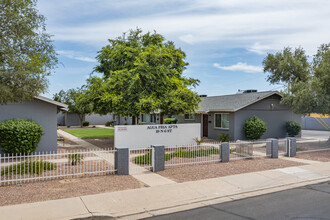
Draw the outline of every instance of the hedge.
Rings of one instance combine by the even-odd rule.
[[[165,119],[164,120],[165,124],[176,124],[178,120],[179,119],[173,118],[167,118]]]
[[[2,148],[5,153],[18,154],[29,154],[35,151],[40,141],[43,134],[43,130],[42,126],[35,122],[31,120],[19,119],[15,119],[9,120],[0,123],[0,148]]]
[[[287,132],[290,137],[294,137],[294,136],[298,135],[302,128],[301,127],[300,123],[293,121],[288,121],[287,123],[286,121],[285,127]]]

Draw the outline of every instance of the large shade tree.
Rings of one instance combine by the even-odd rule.
[[[52,69],[56,66],[57,62],[56,54],[52,44],[51,37],[45,30],[45,17],[39,13],[36,7],[36,0],[1,0],[0,3],[0,95],[0,104],[4,104],[8,102],[13,102],[29,100],[43,92],[47,89],[48,82],[47,77],[50,73]]]
[[[91,113],[92,109],[92,104],[89,100],[85,94],[86,91],[84,85],[83,87],[74,89],[70,89],[66,91],[62,90],[58,93],[55,94],[53,98],[54,100],[68,105],[68,112],[77,114],[80,120],[81,127],[83,126],[83,122],[85,115]]]
[[[186,112],[194,112],[198,105],[200,99],[197,93],[191,90],[199,84],[199,80],[191,78],[185,77],[183,72],[189,64],[185,61],[186,55],[180,48],[176,48],[173,42],[165,40],[163,36],[155,32],[151,33],[142,34],[142,30],[132,30],[126,35],[113,39],[109,39],[109,44],[104,47],[98,52],[97,59],[99,63],[95,68],[95,72],[99,73],[103,77],[93,76],[88,80],[89,91],[87,91],[88,96],[94,105],[93,111],[97,113],[104,114],[111,112],[120,115],[127,115],[136,118],[142,113],[151,113],[155,111],[160,111],[162,115],[167,114],[180,114]]]
[[[298,48],[294,50],[288,47],[281,51],[274,54],[268,54],[266,58],[263,61],[264,71],[269,73],[267,80],[272,84],[283,84],[285,89],[282,91],[283,95],[282,103],[289,105],[295,113],[306,114],[313,113],[330,114],[330,43],[321,45],[311,61],[308,61],[308,57],[302,48]]]

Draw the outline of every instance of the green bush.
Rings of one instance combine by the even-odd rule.
[[[164,120],[165,124],[176,124],[178,120],[179,119],[173,118],[167,118],[165,119]]]
[[[44,161],[40,160],[42,161],[27,161],[16,164],[11,165],[4,167],[1,171],[1,175],[7,175],[26,174],[40,174],[44,171],[48,170],[52,170],[56,169],[56,165],[53,163]]]
[[[261,136],[265,133],[267,129],[266,124],[263,120],[255,116],[254,116],[247,120],[246,120],[243,128],[245,135],[248,139],[254,139],[252,140],[260,139]]]
[[[298,135],[302,128],[301,127],[300,123],[293,121],[287,121],[285,125],[286,131],[290,137],[294,137],[294,136]]]
[[[89,121],[83,121],[82,125],[83,123],[83,126],[89,126]]]
[[[110,126],[114,123],[110,121],[106,121],[105,124],[105,126]]]
[[[0,148],[2,148],[5,153],[16,154],[29,154],[35,151],[40,141],[43,134],[43,130],[42,126],[35,122],[31,120],[19,119],[15,119],[9,120],[0,123]]]
[[[222,142],[229,142],[230,141],[230,137],[229,134],[221,134],[219,137],[219,141]]]
[[[67,154],[68,162],[72,164],[70,165],[76,165],[81,162],[84,158],[84,155],[80,154],[69,154],[68,156]]]

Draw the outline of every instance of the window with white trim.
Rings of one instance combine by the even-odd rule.
[[[184,115],[185,120],[195,120],[195,114],[190,114],[188,113]]]
[[[214,127],[216,128],[225,129],[229,129],[229,114],[225,113],[215,113],[214,116]]]

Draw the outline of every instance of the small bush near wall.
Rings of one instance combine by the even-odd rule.
[[[167,118],[165,119],[164,120],[165,124],[176,124],[178,120],[179,119],[173,118]]]
[[[221,134],[219,137],[219,141],[222,142],[229,142],[230,140],[230,136],[227,134]]]
[[[247,120],[246,120],[243,128],[246,137],[253,140],[260,139],[261,136],[265,133],[267,129],[266,124],[263,120],[255,116],[254,116]]]
[[[105,126],[110,126],[111,124],[111,122],[110,121],[106,121],[105,124]]]
[[[83,126],[89,126],[89,121],[83,121]]]
[[[0,148],[3,148],[4,153],[19,154],[29,154],[35,151],[40,141],[43,134],[43,130],[42,126],[35,122],[31,120],[19,119],[14,119],[12,120],[8,120],[4,122],[0,123]]]
[[[301,127],[300,123],[293,121],[288,121],[287,123],[286,121],[285,127],[287,132],[290,137],[294,137],[294,136],[298,135],[302,128]]]

